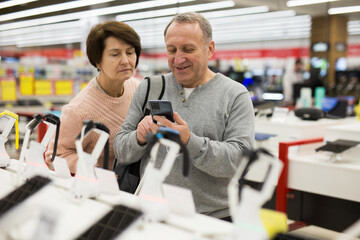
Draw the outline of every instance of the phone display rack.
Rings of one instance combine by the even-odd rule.
[[[118,205],[95,224],[82,235],[76,239],[81,240],[90,240],[94,239],[101,240],[113,239],[125,230],[130,225],[142,215],[142,212],[122,205]]]
[[[2,199],[0,199],[0,216],[10,209],[11,208],[20,203],[38,191],[46,185],[52,181],[50,179],[38,176],[35,176],[27,181],[22,185],[21,186],[10,193],[5,197]]]

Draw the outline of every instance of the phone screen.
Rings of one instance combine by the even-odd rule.
[[[174,122],[173,116],[173,112],[171,102],[167,100],[149,100],[149,106],[151,113],[152,117],[155,115],[162,116],[173,122]],[[158,122],[153,119],[153,122],[156,123]]]

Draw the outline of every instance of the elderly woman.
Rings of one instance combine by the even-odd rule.
[[[93,27],[88,36],[87,41],[87,55],[91,64],[98,69],[99,74],[89,82],[87,86],[82,90],[66,105],[62,106],[60,131],[57,151],[56,155],[66,159],[71,173],[76,173],[77,158],[78,160],[75,144],[75,139],[82,129],[84,119],[103,123],[110,130],[109,143],[109,166],[111,167],[114,159],[113,140],[115,135],[124,121],[126,116],[134,93],[139,83],[133,76],[139,60],[141,49],[140,37],[131,27],[124,23],[115,21],[107,21]],[[95,132],[91,132],[84,140],[83,144],[83,148],[85,152],[91,153],[97,141],[98,136]],[[45,154],[45,161],[51,166],[51,158],[53,151],[54,140],[49,145],[49,147]],[[103,166],[103,152],[99,159],[98,165]]]

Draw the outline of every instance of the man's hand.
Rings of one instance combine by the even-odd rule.
[[[138,142],[140,145],[144,145],[147,141],[146,140],[146,135],[150,134],[151,133],[156,133],[158,130],[160,126],[157,124],[153,123],[152,118],[149,114],[148,116],[145,116],[139,123],[137,127],[136,134]]]
[[[174,116],[173,116],[175,123],[174,123],[163,117],[159,116],[154,116],[154,120],[158,121],[162,125],[165,127],[167,127],[175,130],[179,132],[181,140],[184,144],[186,146],[190,138],[190,136],[191,134],[186,122],[181,118],[177,112],[174,112]]]

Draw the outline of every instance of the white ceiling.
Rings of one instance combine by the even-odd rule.
[[[312,16],[326,16],[329,8],[340,7],[353,6],[360,5],[360,0],[341,0],[332,2],[316,4],[308,5],[293,7],[287,7],[286,4],[287,0],[234,0],[237,6],[240,7],[253,6],[266,5],[273,11],[287,10],[291,9],[295,10],[297,14],[308,14]],[[360,12],[355,13],[351,13],[345,14],[349,20],[360,20]]]
[[[294,7],[290,8],[286,6],[287,0],[234,0],[236,7],[247,7],[254,6],[267,5],[272,11],[287,10],[291,9],[295,10],[299,14],[308,14],[314,16],[327,15],[327,10],[332,7],[339,7],[360,5],[360,0],[340,0],[332,2],[317,4]],[[33,2],[4,9],[0,9],[0,16],[8,13],[25,10],[37,7],[50,5],[53,4],[74,1],[72,0],[41,0]],[[118,0],[112,2],[98,5],[94,5],[89,7],[84,7],[72,10],[65,11],[61,11],[61,9],[57,12],[52,14],[48,14],[47,16],[51,15],[60,14],[88,9],[93,9],[97,7],[109,6],[113,6],[131,3],[140,2],[144,2],[145,0]],[[356,13],[346,14],[351,20],[356,19],[360,19],[360,13],[358,12]],[[197,0],[191,4],[193,4],[220,1],[218,0]],[[1,3],[6,1],[0,1]],[[152,9],[155,10],[156,8]]]
[[[293,38],[308,38],[310,33],[311,23],[311,16],[326,16],[329,8],[360,5],[360,0],[341,0],[333,2],[294,7],[290,8],[286,6],[286,0],[234,0],[236,6],[226,8],[220,11],[265,5],[269,7],[270,13],[279,11],[292,10],[296,11],[296,16],[276,18],[271,16],[261,20],[257,19],[253,19],[247,16],[238,18],[231,17],[232,21],[222,25],[218,26],[210,20],[213,26],[215,38],[224,43],[251,41],[260,41]],[[41,25],[40,27],[29,27],[26,29],[23,27],[31,20],[37,20],[55,16],[73,13],[78,16],[80,12],[108,7],[122,6],[125,4],[145,2],[145,0],[117,0],[106,3],[99,4],[68,10],[57,9],[55,12],[7,21],[0,21],[0,48],[37,46],[29,44],[21,45],[17,42],[24,41],[39,43],[43,46],[47,46],[47,42],[41,43],[48,40],[52,37],[59,38],[66,34],[70,34],[61,44],[72,43],[78,43],[82,42],[87,34],[89,27],[84,32],[84,26],[80,19],[74,19],[66,25],[62,26],[58,23],[52,25],[48,24]],[[161,47],[162,37],[162,31],[166,23],[162,23],[157,25],[155,19],[149,19],[143,22],[140,27],[134,27],[142,38],[144,48]],[[2,9],[0,9],[0,17],[12,13],[49,5],[62,3],[71,1],[51,0],[41,0],[26,4]],[[146,11],[151,17],[156,10],[172,7],[177,7],[216,2],[221,0],[199,0],[187,3],[179,3],[161,7],[153,7],[141,10],[138,9],[120,14],[123,16],[127,14],[141,12],[144,16]],[[24,30],[15,37],[14,31],[2,30],[5,26],[20,22],[21,28],[15,30]],[[350,21],[355,21],[360,35],[360,12],[345,15]],[[106,19],[115,19],[118,14],[110,14],[101,17],[100,21]],[[91,25],[97,21],[87,20],[86,25]],[[268,25],[268,24],[278,21],[275,25]],[[293,25],[291,21],[295,21],[297,25]],[[206,14],[206,11],[201,12]]]

